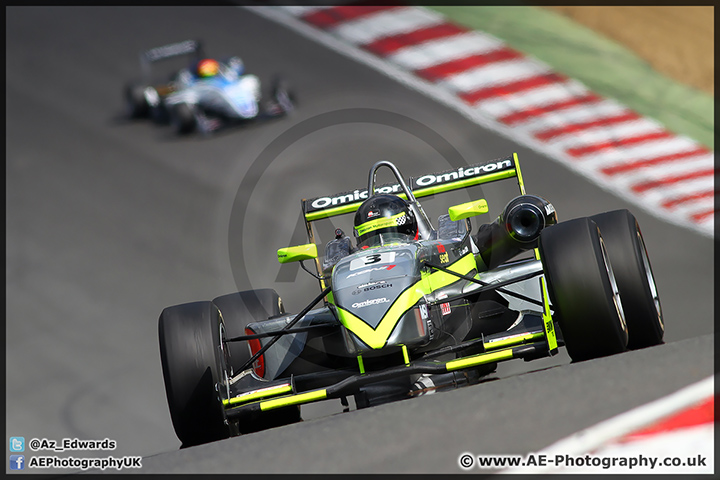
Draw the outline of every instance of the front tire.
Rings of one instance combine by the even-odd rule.
[[[224,413],[221,397],[222,385],[226,383],[225,355],[222,339],[224,326],[216,306],[209,302],[196,302],[165,308],[161,314],[159,321],[159,339],[162,368],[168,404],[173,425],[177,436],[185,447],[206,443],[229,437],[230,432]]]
[[[622,299],[629,334],[628,349],[637,349],[657,345],[663,343],[664,329],[663,314],[657,289],[642,234],[636,219],[628,210],[623,209],[600,214],[590,217],[598,226],[605,241]]]
[[[125,107],[127,116],[132,119],[143,118],[149,116],[150,108],[144,94],[145,87],[142,85],[134,84],[130,84],[125,87],[123,96],[124,96]]]
[[[172,108],[171,117],[171,122],[179,135],[186,135],[192,133],[197,127],[197,120],[192,106],[186,103],[179,103]]]
[[[213,301],[220,311],[226,326],[226,338],[246,335],[245,329],[249,323],[260,322],[285,313],[281,298],[274,289],[258,289],[238,292],[217,297]],[[258,414],[251,420],[239,422],[238,431],[243,434],[259,431],[302,421],[300,406],[289,406]],[[233,375],[240,374],[239,370],[251,357],[247,342],[227,342],[229,356],[228,363]]]
[[[245,329],[249,323],[264,321],[271,317],[285,313],[280,296],[272,289],[259,289],[233,293],[217,297],[213,301],[220,311],[225,323],[227,338],[246,335]],[[227,346],[230,354],[230,366],[235,374],[240,373],[239,368],[251,358],[247,342],[229,342]]]
[[[581,361],[626,351],[628,340],[628,331],[612,265],[597,225],[590,218],[579,218],[554,225],[542,231],[539,244],[541,260],[553,310],[553,317],[559,324],[569,355],[573,361]]]

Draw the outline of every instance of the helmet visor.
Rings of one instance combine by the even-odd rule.
[[[370,247],[401,243],[408,243],[416,240],[415,236],[404,233],[396,232],[390,232],[388,233],[379,233],[369,236],[363,240],[358,241],[358,247]]]
[[[413,240],[414,237],[408,233],[408,228],[413,220],[404,211],[389,217],[381,217],[369,220],[355,227],[355,232],[358,238],[358,245],[364,246],[377,245],[401,241],[405,242]]]

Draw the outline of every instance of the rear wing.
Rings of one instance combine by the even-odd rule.
[[[202,43],[198,40],[187,40],[179,42],[165,45],[153,48],[145,51],[140,54],[140,62],[144,73],[149,74],[151,65],[156,62],[167,59],[187,55],[194,55],[199,59],[203,54],[203,50]]]
[[[410,178],[407,184],[416,198],[447,192],[509,178],[517,177],[521,195],[525,193],[517,153],[512,156],[438,172]],[[322,219],[349,213],[354,213],[368,196],[367,188],[314,198],[302,200],[302,209],[306,222],[310,223]],[[376,193],[391,193],[406,198],[399,183],[384,185],[376,188]]]
[[[521,195],[525,195],[525,190],[517,154],[511,156],[457,168],[410,178],[407,184],[413,195],[417,198],[447,192],[491,182],[516,177]],[[368,196],[368,188],[339,193],[334,195],[302,200],[302,207],[309,244],[315,244],[315,236],[312,223],[319,220],[345,214],[354,213]],[[407,200],[401,185],[391,183],[374,188],[377,193],[393,193]],[[320,260],[316,255],[315,260],[315,266],[321,289],[326,288],[326,283],[322,276],[322,269]]]

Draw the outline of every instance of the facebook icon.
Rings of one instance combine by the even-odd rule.
[[[9,466],[11,470],[23,470],[24,468],[24,455],[11,455],[9,458]]]

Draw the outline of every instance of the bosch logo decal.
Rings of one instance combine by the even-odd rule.
[[[382,282],[377,282],[358,286],[357,289],[352,292],[352,295],[359,295],[359,294],[379,289],[390,288],[394,285],[391,283],[387,283],[384,281],[380,281]]]
[[[368,306],[380,304],[384,303],[388,303],[389,301],[387,298],[383,297],[382,298],[372,299],[366,300],[362,302],[352,303],[352,307],[357,309],[362,308]]]

